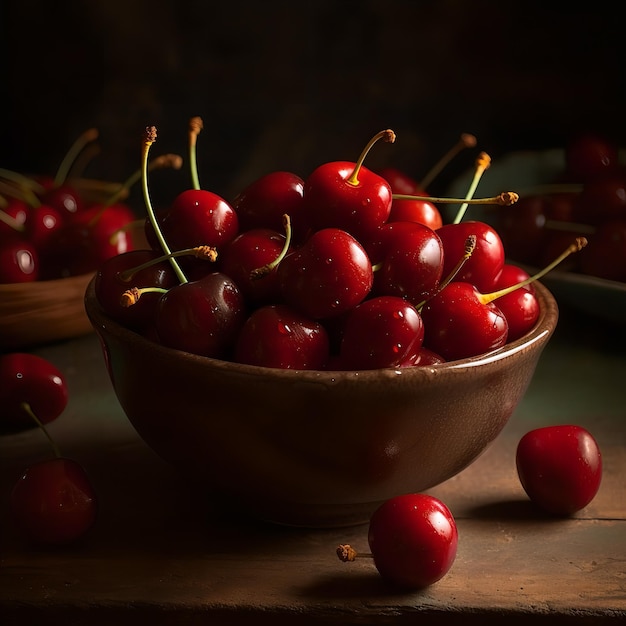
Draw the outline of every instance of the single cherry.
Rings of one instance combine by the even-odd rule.
[[[34,244],[18,235],[14,234],[3,237],[0,241],[0,284],[19,283],[33,282],[39,279],[41,270],[41,264],[39,254]]]
[[[237,362],[266,367],[305,370],[323,370],[329,360],[329,338],[323,325],[319,322],[310,319],[286,305],[262,305],[253,311],[247,319],[240,332],[235,346],[233,360]]]
[[[529,498],[545,511],[561,516],[571,515],[587,506],[597,494],[601,483],[602,473],[602,455],[597,442],[591,433],[584,428],[576,425],[554,425],[531,430],[525,434],[518,443],[516,454],[516,465],[520,481]]]

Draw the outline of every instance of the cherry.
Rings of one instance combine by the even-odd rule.
[[[412,195],[426,195],[426,190],[415,180],[410,176],[398,168],[390,167],[385,167],[379,170],[378,169],[378,174],[386,180],[389,184],[393,193]]]
[[[456,558],[458,542],[458,531],[455,520],[449,508],[440,500],[427,494],[414,493],[395,496],[384,502],[371,516],[368,531],[368,542],[372,554],[358,554],[350,545],[340,545],[337,549],[337,554],[341,561],[352,561],[359,556],[372,556],[376,568],[383,579],[393,586],[409,590],[423,589],[442,579],[450,570]]]
[[[25,226],[30,208],[26,202],[16,199],[9,199],[0,208],[0,241],[6,236],[11,236],[17,234],[23,234],[25,230]]]
[[[448,275],[453,269],[458,259],[462,257],[468,236],[472,235],[476,236],[476,246],[472,255],[465,264],[455,279],[471,283],[480,291],[488,291],[494,289],[497,280],[505,261],[505,252],[504,245],[498,233],[494,227],[484,222],[478,221],[465,221],[463,222],[446,224],[436,231],[442,242],[444,253],[444,259],[443,276]]]
[[[348,232],[335,228],[327,228],[315,232],[302,246],[287,254],[278,266],[277,277],[282,297],[285,302],[312,319],[322,319],[341,315],[361,302],[370,293],[373,283],[373,269],[369,258],[361,244]]]
[[[584,131],[570,138],[565,150],[566,172],[574,181],[586,182],[596,179],[618,167],[618,152],[617,145],[612,141],[596,132]]]
[[[598,224],[611,219],[626,219],[626,175],[612,175],[585,183],[583,190],[577,198],[572,211],[574,220],[589,224]]]
[[[346,318],[343,330],[338,362],[342,369],[351,370],[374,369],[399,366],[420,349],[424,336],[424,326],[420,315],[415,307],[401,297],[391,296],[381,296],[368,299],[356,306]]]
[[[163,294],[156,305],[155,318],[155,327],[158,338],[163,345],[196,354],[216,358],[223,358],[229,353],[244,322],[246,313],[243,296],[235,283],[227,276],[220,272],[213,272],[198,280],[186,282],[172,287]]]
[[[35,245],[37,249],[41,249],[46,246],[53,234],[62,228],[64,221],[64,217],[60,211],[50,205],[43,204],[30,208],[25,224],[25,229],[24,236]]]
[[[31,412],[35,413],[41,423],[48,423],[56,419],[64,410],[68,401],[68,390],[64,375],[54,364],[40,356],[29,353],[14,352],[0,355],[0,433],[15,432],[35,427],[36,423],[31,416]]]
[[[606,221],[598,226],[595,232],[589,239],[589,244],[582,252],[580,256],[580,268],[586,274],[603,279],[626,282],[626,217],[623,219]]]
[[[113,319],[130,329],[141,331],[152,325],[156,305],[162,294],[162,290],[166,290],[178,284],[177,278],[170,264],[165,260],[158,260],[162,258],[157,251],[138,249],[119,254],[104,261],[99,267],[95,277],[95,295],[104,311]],[[141,297],[131,306],[126,305],[122,298],[125,292],[134,288],[142,289]],[[148,288],[156,288],[160,291],[148,291]]]
[[[382,258],[377,265],[374,281],[374,292],[379,295],[390,295],[402,297],[416,305],[435,293],[441,279],[444,267],[444,253],[443,244],[437,232],[422,224],[406,222],[398,222],[385,224],[379,231],[384,240],[381,246]],[[407,227],[402,224],[413,224]]]
[[[79,192],[69,184],[66,183],[61,185],[47,189],[39,196],[42,203],[56,210],[63,217],[76,214],[84,208],[85,204]]]
[[[503,346],[507,342],[508,324],[504,315],[494,302],[485,300],[473,284],[454,280],[426,302],[421,312],[425,327],[424,345],[449,361],[475,356]]]
[[[388,222],[405,221],[414,221],[428,226],[435,231],[443,225],[443,218],[438,208],[431,202],[427,200],[422,200],[402,198],[394,198],[392,203]]]
[[[540,310],[539,303],[534,293],[534,288],[530,285],[527,287],[522,287],[506,294],[495,299],[494,302],[506,318],[508,326],[507,342],[511,342],[525,335],[534,325],[539,317]],[[506,274],[502,274],[496,284],[496,289],[501,289],[520,283],[520,278],[510,279]]]
[[[347,231],[360,241],[365,240],[369,234],[385,222],[390,214],[392,198],[391,187],[385,179],[363,166],[363,162],[371,147],[380,139],[391,143],[395,141],[395,133],[389,129],[376,134],[366,146],[356,163],[345,161],[328,162],[317,167],[305,180],[303,212],[306,220],[315,231],[325,228],[336,228]]]
[[[245,322],[237,340],[234,352],[234,361],[253,365],[286,369],[319,370],[324,369],[329,359],[329,338],[323,325],[304,316],[286,305],[279,304],[262,306],[254,310]]]
[[[597,442],[589,431],[577,425],[554,425],[538,428],[527,432],[518,443],[516,454],[516,465],[520,481],[529,498],[536,504],[547,512],[561,516],[568,516],[582,509],[591,502],[599,490],[602,474],[602,456]]]
[[[17,235],[5,236],[0,242],[0,284],[7,283],[18,283],[33,282],[39,279],[41,265],[38,252],[35,246],[29,241]]]
[[[445,359],[433,351],[422,345],[416,352],[408,357],[405,361],[400,364],[401,367],[420,366],[427,366],[445,363]]]
[[[234,198],[232,205],[238,217],[240,231],[265,228],[281,232],[283,227],[283,218],[285,214],[289,216],[294,234],[294,240],[302,241],[309,229],[302,214],[304,185],[304,180],[295,173],[284,171],[274,171],[262,176],[250,184]]]
[[[277,266],[289,245],[286,236],[272,229],[266,228],[254,228],[241,233],[225,246],[219,256],[219,269],[232,278],[241,291],[248,304],[252,306],[257,306],[276,302],[280,297],[280,290],[277,277]]]

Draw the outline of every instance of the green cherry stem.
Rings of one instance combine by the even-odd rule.
[[[21,405],[25,412],[34,420],[37,425],[44,433],[50,443],[51,446],[56,457],[59,458],[62,456],[59,448],[55,441],[53,440],[45,426],[35,414],[32,410],[30,404],[26,402],[22,402]]]
[[[21,223],[13,217],[0,208],[0,222],[2,222],[14,230],[18,232],[24,232],[25,230],[24,224]]]
[[[389,129],[381,131],[374,135],[367,144],[359,157],[351,174],[346,180],[350,184],[354,186],[358,186],[359,182],[358,176],[364,161],[367,155],[375,143],[382,139],[383,140],[388,143],[394,143],[396,138],[394,131]]]
[[[53,186],[57,187],[64,183],[75,161],[79,154],[84,148],[88,144],[94,141],[98,138],[99,134],[97,129],[91,128],[81,134],[72,145],[61,162],[54,178]]]
[[[195,258],[215,262],[218,256],[216,248],[207,245],[203,245],[176,251],[166,254],[119,273],[119,277],[124,282],[128,282],[140,271],[163,261],[184,256],[192,256]]]
[[[482,303],[486,304],[533,282],[541,278],[556,267],[565,259],[572,254],[581,250],[589,243],[585,237],[577,237],[560,255],[544,268],[526,279],[509,287],[486,294],[481,294],[479,299]]]
[[[430,169],[421,181],[420,184],[421,189],[426,189],[456,155],[466,148],[471,148],[476,146],[477,141],[474,135],[467,133],[463,133],[453,147]]]
[[[506,191],[496,196],[486,198],[470,199],[443,197],[421,196],[402,194],[393,194],[391,199],[402,199],[426,201],[434,203],[445,203],[450,204],[462,202],[469,204],[496,205],[503,206],[509,206],[515,203],[519,200],[519,196],[516,192]]]
[[[144,140],[142,146],[142,186],[144,201],[148,215],[149,220],[153,228],[158,241],[165,255],[169,255],[172,253],[164,237],[160,228],[153,209],[150,197],[148,185],[148,157],[151,145],[156,141],[157,135],[157,130],[155,126],[150,126],[145,129]],[[187,283],[188,281],[176,259],[172,257],[169,260],[180,283]]]
[[[484,172],[490,167],[491,159],[487,153],[481,152],[477,158],[475,172],[464,202],[461,206],[453,222],[454,224],[458,224],[463,218],[468,207],[470,201],[473,197],[475,192]]]
[[[283,217],[283,224],[286,236],[283,248],[277,257],[272,262],[251,271],[251,279],[256,280],[265,276],[268,274],[279,265],[286,255],[290,247],[292,236],[292,229],[289,215],[285,214]]]
[[[189,124],[189,158],[193,189],[200,190],[200,185],[197,164],[197,138],[203,128],[203,121],[201,117],[195,116],[190,119]]]

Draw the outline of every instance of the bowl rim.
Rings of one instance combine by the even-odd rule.
[[[556,299],[545,285],[538,281],[533,283],[540,307],[539,317],[532,329],[521,337],[501,347],[479,355],[442,363],[416,367],[354,370],[317,370],[273,368],[230,361],[195,354],[162,345],[124,326],[106,315],[97,300],[95,293],[96,275],[87,284],[84,299],[85,312],[98,336],[103,330],[121,340],[131,341],[143,350],[149,350],[158,355],[183,358],[190,363],[197,363],[207,369],[215,369],[249,376],[281,378],[303,382],[331,381],[335,379],[348,377],[365,381],[379,379],[381,375],[396,378],[400,376],[425,377],[449,371],[465,370],[499,362],[536,344],[544,344],[554,332],[559,318],[559,309]]]

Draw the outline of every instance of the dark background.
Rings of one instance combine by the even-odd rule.
[[[67,148],[80,133],[92,126],[99,129],[101,153],[90,162],[85,174],[122,181],[140,166],[141,134],[146,125],[156,125],[160,135],[150,155],[173,151],[186,156],[188,119],[200,115],[206,126],[197,143],[201,185],[229,198],[258,175],[276,169],[289,169],[304,176],[324,160],[356,159],[365,143],[378,129],[393,128],[399,137],[393,146],[378,146],[367,159],[368,166],[397,165],[418,178],[466,131],[477,135],[479,147],[495,158],[511,150],[560,146],[572,132],[588,127],[610,133],[626,145],[624,122],[625,89],[622,22],[607,3],[498,2],[451,0],[429,1],[378,0],[301,2],[297,1],[107,0],[2,0],[2,119],[0,129],[0,167],[53,174]],[[187,169],[151,177],[161,201],[191,183]],[[433,186],[435,192],[473,163],[473,154],[459,157]]]

